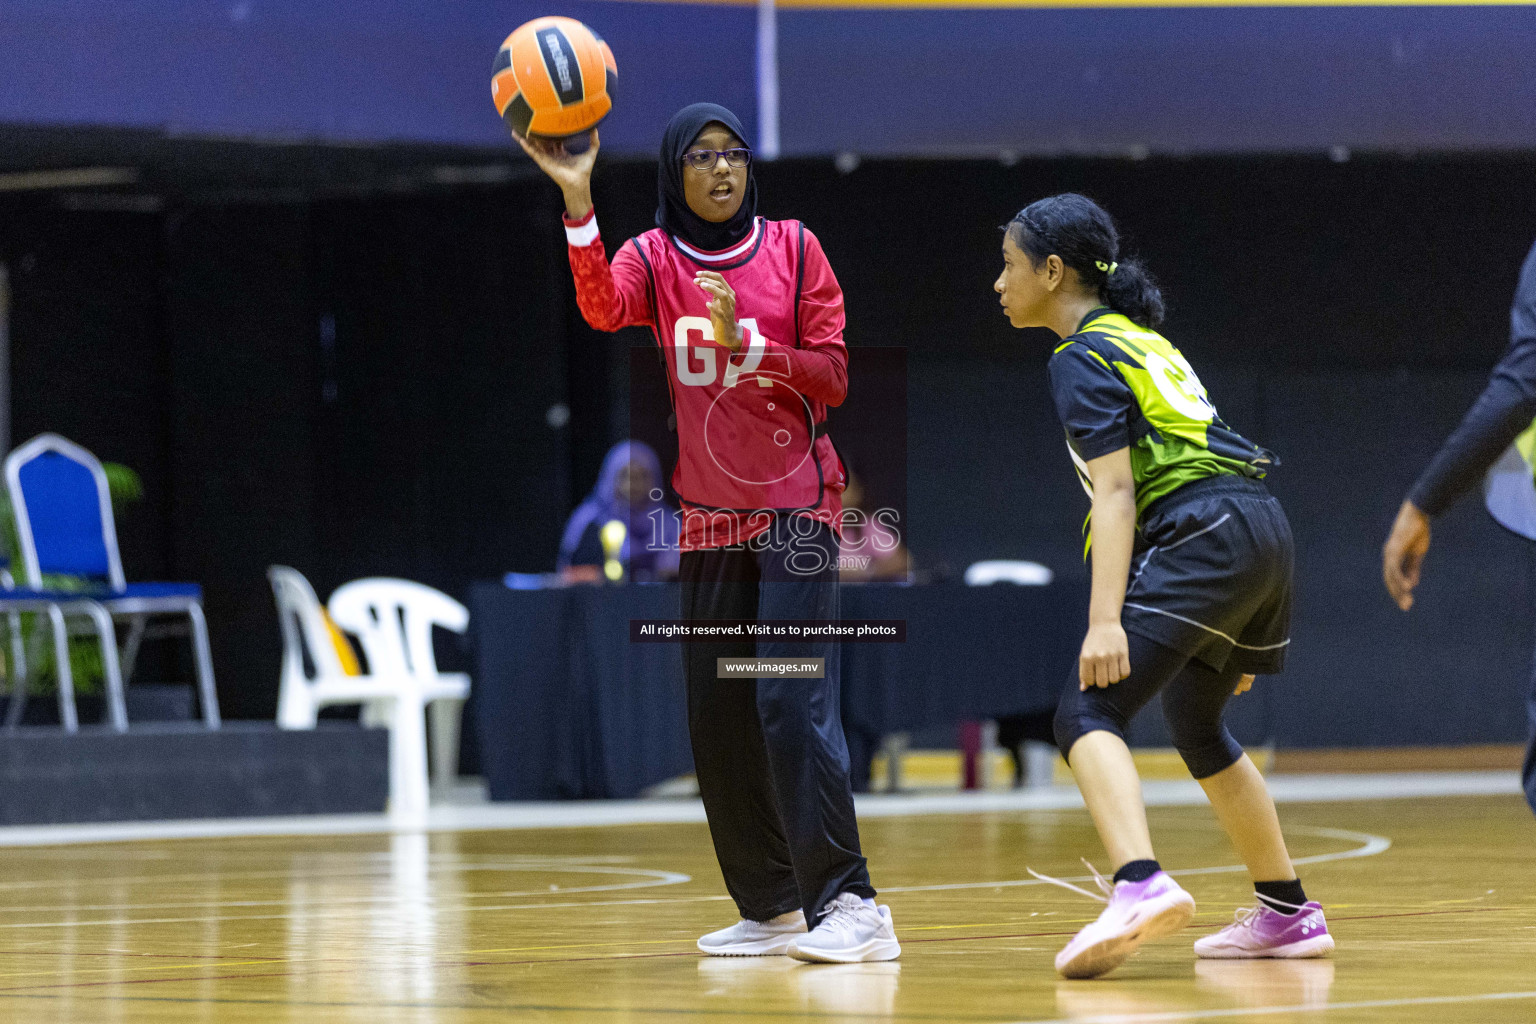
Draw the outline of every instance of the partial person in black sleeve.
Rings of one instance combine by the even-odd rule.
[[[1483,393],[1416,482],[1401,506],[1383,550],[1383,577],[1389,593],[1403,611],[1410,610],[1431,539],[1431,521],[1476,484],[1516,438],[1536,419],[1536,245],[1523,264],[1511,312],[1511,344],[1495,368]],[[1526,703],[1531,737],[1523,768],[1523,783],[1528,802],[1536,811],[1536,675]]]

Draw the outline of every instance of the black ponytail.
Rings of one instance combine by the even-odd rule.
[[[1160,326],[1165,316],[1165,305],[1159,288],[1138,258],[1127,258],[1117,263],[1101,285],[1100,293],[1105,303],[1134,322],[1153,330]]]
[[[1119,256],[1119,237],[1110,215],[1087,197],[1074,193],[1066,193],[1035,201],[1019,213],[1007,227],[1008,234],[1037,268],[1049,255],[1056,254],[1065,265],[1075,270],[1085,285],[1096,289],[1103,303],[1143,327],[1155,330],[1164,320],[1165,304],[1159,289],[1139,259]]]

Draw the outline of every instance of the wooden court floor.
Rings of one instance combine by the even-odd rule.
[[[1325,901],[1340,949],[1331,961],[1198,963],[1189,947],[1194,937],[1227,922],[1248,891],[1228,846],[1203,806],[1152,810],[1161,857],[1201,902],[1194,929],[1154,944],[1105,980],[1066,983],[1053,975],[1051,956],[1098,905],[1030,878],[1025,865],[1053,875],[1082,877],[1078,856],[1099,854],[1085,811],[1057,811],[877,818],[862,825],[877,885],[892,908],[905,955],[896,964],[806,966],[781,958],[710,960],[693,949],[697,934],[732,921],[703,825],[681,824],[452,833],[157,841],[0,850],[0,1020],[35,1022],[335,1022],[441,1024],[492,1022],[950,1022],[1074,1021],[1122,1024],[1187,1021],[1536,1022],[1536,821],[1515,796],[1289,805],[1281,808],[1309,893]]]

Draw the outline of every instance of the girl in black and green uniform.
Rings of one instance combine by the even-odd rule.
[[[1263,778],[1222,723],[1224,703],[1259,674],[1280,672],[1289,640],[1293,560],[1292,534],[1280,505],[1260,482],[1276,459],[1223,423],[1189,363],[1156,329],[1164,313],[1160,293],[1138,262],[1123,257],[1110,215],[1084,196],[1065,194],[1036,201],[1006,226],[1003,271],[994,286],[1014,327],[1049,327],[1063,340],[1048,363],[1052,394],[1074,462],[1091,499],[1092,591],[1088,632],[1055,721],[1055,733],[1115,867],[1114,884],[1099,879],[1109,907],[1056,957],[1057,970],[1070,977],[1096,977],[1123,962],[1144,940],[1177,931],[1192,919],[1195,901],[1157,864],[1137,776],[1123,733],[1128,721],[1159,692],[1175,746],[1206,793],[1254,880],[1259,906],[1241,911],[1233,925],[1195,944],[1200,956],[1231,958],[1321,956],[1333,948],[1319,904],[1308,901],[1292,866]]]

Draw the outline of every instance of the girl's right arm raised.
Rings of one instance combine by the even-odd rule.
[[[566,205],[564,220],[568,243],[568,254],[576,286],[578,305],[586,321],[597,330],[614,331],[626,326],[651,324],[654,318],[650,306],[646,274],[638,256],[627,248],[621,249],[610,266],[597,227],[589,183],[599,144],[598,132],[592,130],[589,149],[579,154],[569,154],[559,142],[537,138],[525,139],[514,135],[521,147],[561,189]]]

